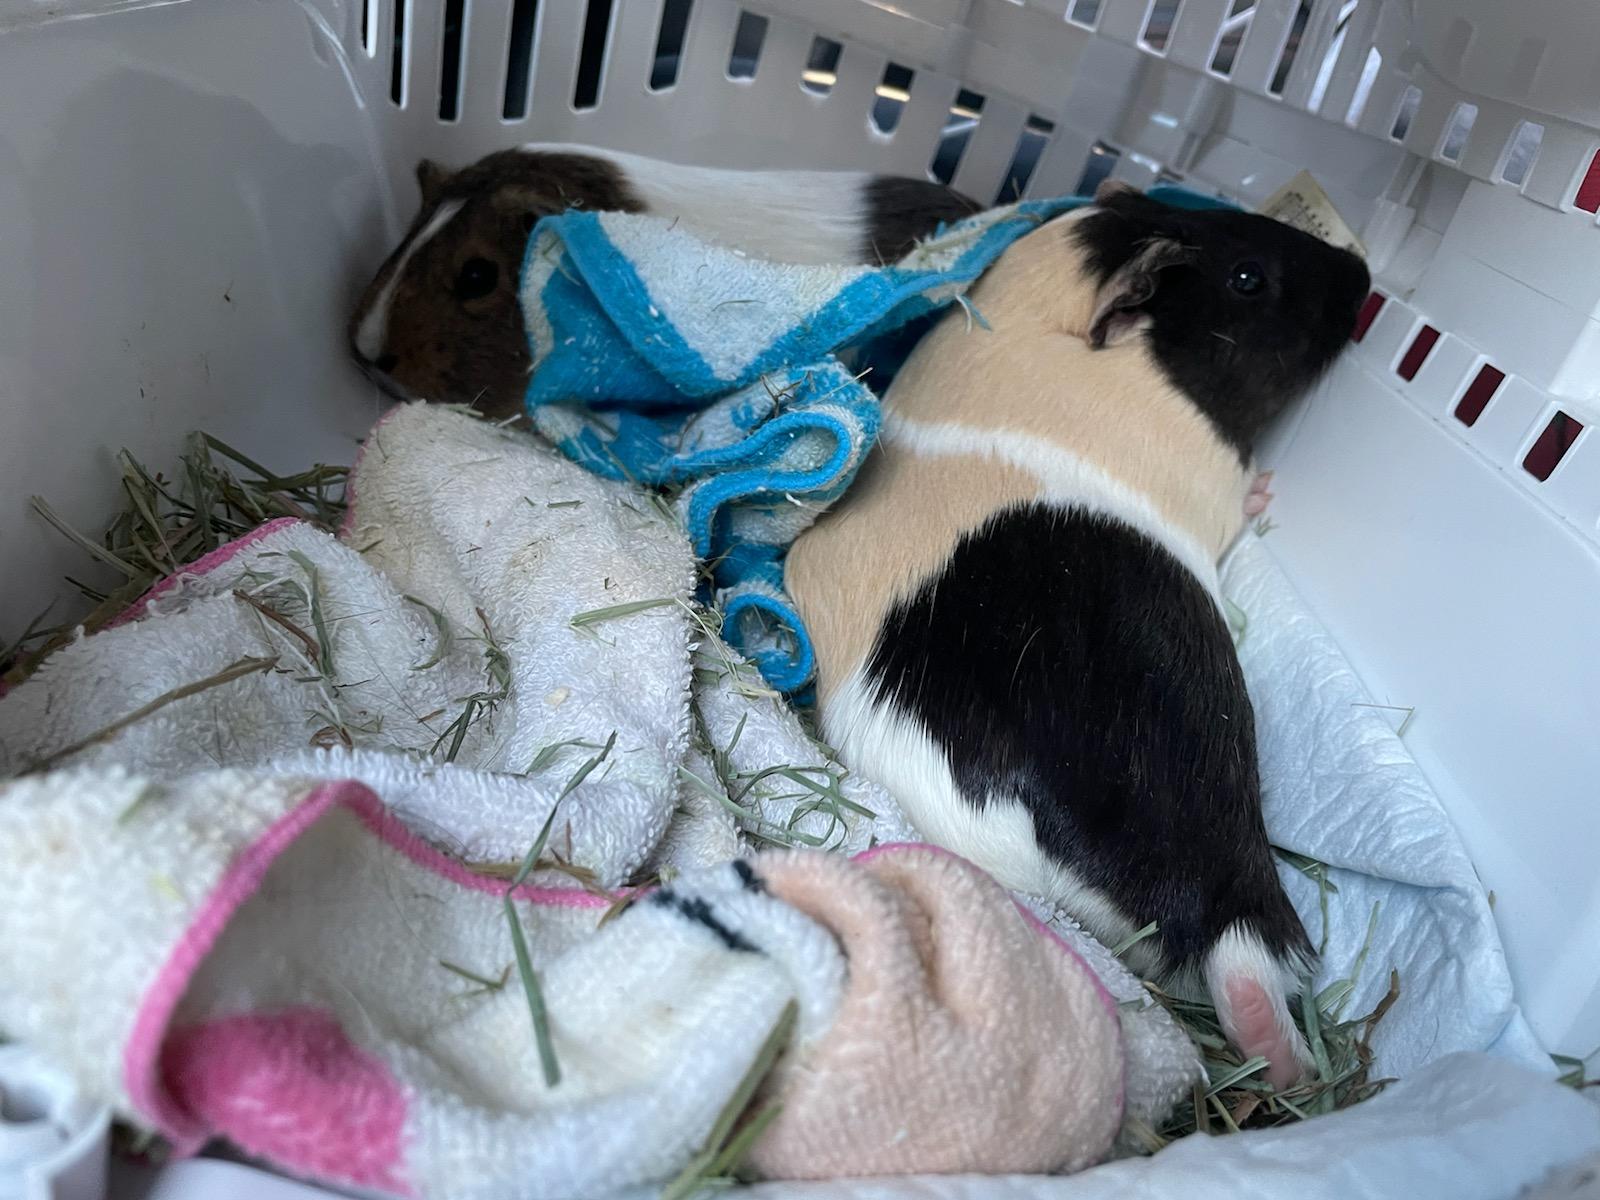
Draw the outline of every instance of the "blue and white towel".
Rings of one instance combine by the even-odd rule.
[[[957,301],[1006,247],[1040,223],[1089,201],[1069,196],[990,209],[937,232],[891,266],[798,265],[769,262],[702,241],[659,217],[578,211],[543,219],[531,235],[520,284],[534,367],[525,401],[536,428],[576,462],[601,475],[669,489],[698,555],[708,564],[727,639],[755,662],[771,685],[791,695],[807,687],[815,665],[810,641],[782,588],[782,557],[790,543],[849,486],[878,433],[880,397],[899,364],[938,311]],[[1164,186],[1150,195],[1183,207],[1218,207],[1226,202]]]
[[[657,217],[578,211],[542,220],[530,240],[521,285],[534,366],[526,402],[535,426],[573,460],[601,475],[670,488],[698,555],[709,563],[727,638],[754,660],[772,686],[791,693],[806,686],[813,672],[812,646],[782,588],[782,555],[794,538],[846,489],[878,434],[880,392],[911,339],[890,337],[956,300],[1007,246],[1041,222],[1086,201],[1072,198],[1027,202],[987,211],[940,231],[890,267],[770,263],[702,241]]]

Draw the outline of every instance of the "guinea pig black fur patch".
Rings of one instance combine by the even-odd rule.
[[[915,717],[946,753],[955,784],[973,805],[995,795],[1014,799],[1028,810],[1040,849],[1108,897],[1135,926],[1157,921],[1156,943],[1168,968],[1194,967],[1228,926],[1242,920],[1274,955],[1310,958],[1311,945],[1278,880],[1261,813],[1253,709],[1228,629],[1211,595],[1169,551],[1115,517],[1032,503],[1001,512],[961,540],[940,573],[887,615],[866,669],[878,698]]]
[[[1185,210],[1166,205],[1128,188],[1109,191],[1091,213],[1071,226],[1087,270],[1106,292],[1120,273],[1131,272],[1130,286],[1109,308],[1110,313],[1135,313],[1154,359],[1171,382],[1207,416],[1220,436],[1248,462],[1253,442],[1267,423],[1322,375],[1348,341],[1371,283],[1361,258],[1268,217],[1231,210]],[[1140,270],[1141,257],[1156,245],[1181,246],[1181,253],[1164,252],[1156,269]]]

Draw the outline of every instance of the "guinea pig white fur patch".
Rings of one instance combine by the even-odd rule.
[[[874,683],[858,670],[843,681],[824,710],[824,734],[835,744],[856,747],[851,765],[872,779],[894,778],[902,784],[895,794],[907,818],[924,838],[935,844],[954,848],[1009,889],[1050,900],[1070,913],[1110,946],[1134,934],[1134,926],[1103,892],[1087,884],[1077,872],[1044,854],[1035,838],[1032,814],[1013,797],[994,793],[981,797],[965,797],[953,778],[945,752],[914,717],[878,699]],[[1138,951],[1128,956],[1137,969],[1155,965]]]
[[[530,152],[584,154],[615,165],[646,212],[678,216],[684,228],[707,240],[730,245],[762,258],[793,263],[835,263],[858,261],[869,210],[862,193],[868,182],[878,177],[868,172],[831,172],[784,170],[743,171],[681,165],[599,147],[530,142],[520,148]]]
[[[1221,604],[1215,551],[1201,543],[1191,530],[1170,520],[1149,497],[1083,456],[1056,443],[1051,439],[1012,429],[997,429],[955,422],[930,422],[913,419],[895,410],[886,417],[881,437],[884,446],[923,457],[938,458],[965,455],[1002,462],[1023,471],[1039,482],[1039,498],[1050,503],[1114,517],[1135,528],[1172,553]]]
[[[465,199],[442,202],[421,229],[407,242],[403,251],[393,264],[387,280],[372,303],[362,315],[354,335],[355,349],[367,361],[375,361],[383,354],[387,336],[389,314],[396,290],[404,277],[406,267],[412,257],[444,228],[463,208]]]

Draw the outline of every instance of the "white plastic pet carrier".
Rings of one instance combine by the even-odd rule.
[[[349,360],[343,329],[357,294],[413,215],[420,156],[455,166],[519,141],[578,141],[713,166],[862,168],[939,177],[982,201],[1073,191],[1109,174],[1142,186],[1165,180],[1253,205],[1308,168],[1366,244],[1377,285],[1355,345],[1324,386],[1278,424],[1259,457],[1278,472],[1271,548],[1356,665],[1451,809],[1492,898],[1525,1014],[1550,1049],[1584,1055],[1600,1042],[1600,621],[1600,230],[1600,5],[1582,0],[125,0],[0,0],[0,643],[17,633],[81,568],[80,555],[27,507],[39,493],[80,529],[98,529],[116,506],[110,457],[123,446],[150,464],[170,464],[186,431],[203,427],[278,469],[348,459],[382,401]]]

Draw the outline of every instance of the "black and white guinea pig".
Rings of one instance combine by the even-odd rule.
[[[1129,951],[1137,968],[1187,989],[1206,986],[1237,1049],[1269,1058],[1272,1081],[1293,1081],[1307,1058],[1287,1007],[1312,965],[1313,947],[1280,885],[1262,819],[1253,711],[1219,598],[1217,559],[1241,530],[1254,437],[1329,366],[1349,337],[1370,280],[1360,258],[1258,214],[1173,209],[1122,185],[1109,185],[1092,205],[1052,221],[1013,244],[969,293],[982,323],[954,310],[921,342],[890,387],[880,447],[842,503],[794,543],[785,580],[817,647],[822,730],[848,763],[889,787],[922,835],[969,858],[1014,889],[1050,897],[1110,944],[1155,921],[1159,931]]]
[[[348,330],[356,360],[387,390],[400,397],[470,404],[498,416],[519,409],[530,367],[516,279],[530,232],[539,217],[575,208],[648,213],[675,219],[703,238],[778,262],[891,262],[941,223],[968,216],[980,206],[938,183],[861,172],[724,170],[683,166],[629,154],[580,146],[531,144],[495,153],[453,174],[425,160],[418,167],[422,206],[406,235],[366,289]]]

